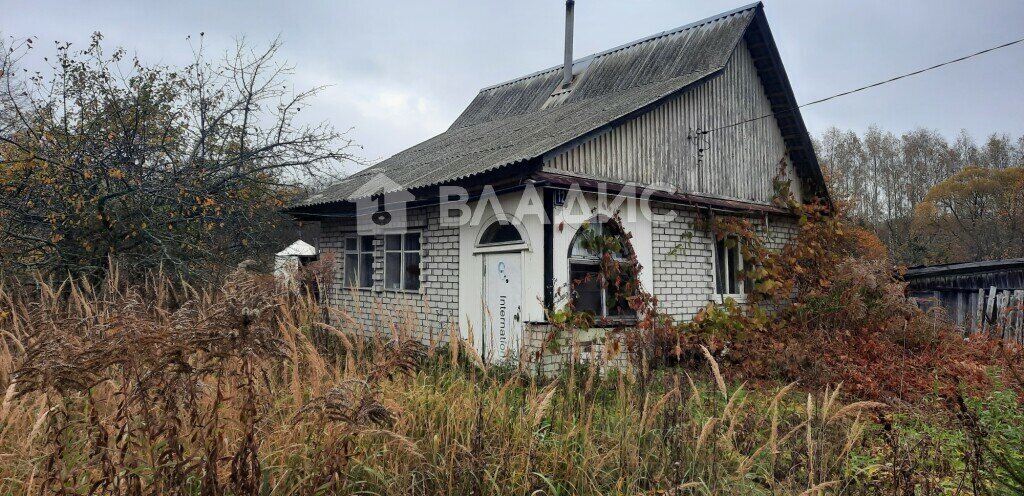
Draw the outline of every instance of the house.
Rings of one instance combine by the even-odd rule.
[[[1009,259],[910,267],[904,275],[908,293],[924,309],[941,308],[947,320],[969,334],[992,331],[997,332],[1004,338],[1024,344],[1024,259]]]
[[[706,227],[709,216],[740,216],[753,219],[773,246],[780,249],[798,230],[791,213],[773,205],[778,180],[790,181],[797,200],[828,196],[823,178],[760,2],[581,58],[571,57],[573,1],[568,1],[566,21],[566,63],[482,89],[448,130],[319,192],[289,210],[296,218],[322,222],[321,253],[334,252],[338,275],[328,301],[366,332],[389,328],[389,321],[413,322],[426,339],[446,336],[454,328],[492,359],[536,351],[547,332],[546,311],[569,303],[596,314],[598,321],[620,325],[635,317],[591,278],[599,262],[583,243],[584,231],[631,237],[630,248],[642,268],[638,276],[643,287],[658,299],[661,310],[685,320],[710,303],[730,297],[743,301],[747,288],[738,273],[743,263],[734,245],[716,240]],[[597,326],[583,338],[599,342],[604,327]]]

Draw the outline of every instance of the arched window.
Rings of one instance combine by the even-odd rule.
[[[481,235],[478,246],[487,246],[519,244],[524,242],[523,238],[516,226],[507,221],[497,220],[488,226]]]
[[[631,260],[628,240],[620,226],[614,220],[597,217],[583,225],[572,241],[569,252],[569,274],[571,303],[576,311],[591,312],[596,318],[619,319],[635,317],[635,313],[629,306],[626,292],[635,285],[637,266]]]

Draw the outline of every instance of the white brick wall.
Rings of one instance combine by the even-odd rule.
[[[426,207],[408,213],[410,231],[421,231],[421,288],[415,292],[384,291],[383,286],[383,241],[379,237],[375,244],[374,288],[366,290],[345,288],[343,283],[344,265],[344,238],[355,233],[354,219],[322,221],[321,251],[335,253],[335,280],[327,296],[332,308],[345,314],[334,319],[344,329],[367,336],[377,333],[390,335],[396,325],[400,332],[415,332],[422,341],[445,341],[460,318],[459,307],[459,235],[457,227],[440,227],[438,207]],[[690,209],[678,209],[674,221],[654,224],[652,230],[653,264],[643,269],[653,271],[653,288],[648,288],[659,300],[660,309],[678,321],[689,320],[714,297],[714,237],[697,221],[703,213]],[[545,371],[552,371],[572,356],[571,346],[564,346],[558,354],[544,350],[538,365],[538,352],[549,329],[542,324],[525,328],[523,359]],[[795,219],[773,215],[768,220],[767,247],[779,250],[797,234],[799,229]],[[653,205],[654,214],[667,214],[671,207],[664,205]],[[599,341],[583,343],[597,351],[602,347]],[[756,224],[764,233],[764,219],[756,219]]]
[[[670,222],[656,222],[652,228],[653,246],[653,266],[654,286],[652,292],[659,300],[660,309],[677,320],[689,320],[715,297],[714,272],[714,234],[701,226],[700,217],[706,214],[691,209],[677,210],[675,219]],[[795,219],[784,216],[769,216],[767,224],[766,248],[779,250],[798,233],[798,226]],[[656,205],[651,208],[655,215],[669,214],[671,207],[664,205]],[[765,235],[764,218],[753,219],[761,236]]]
[[[441,341],[447,340],[452,325],[457,324],[459,316],[458,299],[458,283],[459,235],[457,227],[440,227],[439,222],[439,211],[437,207],[426,207],[408,212],[409,232],[421,232],[421,262],[420,289],[416,291],[402,291],[384,290],[383,271],[383,238],[378,236],[375,242],[374,288],[370,289],[352,289],[344,287],[344,241],[346,236],[355,234],[356,228],[354,219],[341,219],[322,222],[321,251],[335,254],[334,282],[327,297],[332,308],[347,315],[337,316],[332,320],[346,329],[369,337],[377,333],[389,336],[394,330],[392,326],[397,326],[399,332],[415,332],[424,343],[434,339]]]
[[[671,209],[675,211],[675,219],[667,223],[654,223],[652,227],[653,265],[643,269],[653,271],[653,288],[647,288],[658,298],[660,310],[670,315],[677,321],[688,321],[702,308],[715,299],[714,270],[714,236],[697,220],[704,214],[692,209],[679,209],[664,205],[655,205],[651,207],[655,215],[667,215]],[[528,354],[523,358],[528,359],[531,368],[546,373],[553,373],[572,360],[581,345],[599,355],[604,351],[603,339],[588,333],[588,340],[576,343],[576,351],[569,335],[562,337],[565,341],[556,353],[540,347],[551,328],[544,325],[528,326],[525,338]],[[768,248],[774,250],[780,250],[799,233],[797,220],[786,216],[769,216],[766,231],[764,218],[753,219]],[[623,368],[629,365],[623,352],[609,366]]]
[[[658,298],[660,309],[678,319],[691,317],[710,300],[714,292],[713,237],[709,232],[697,229],[698,212],[691,210],[675,210],[676,217],[672,221],[655,223],[652,228],[653,246],[653,267],[654,287],[650,290]],[[669,214],[670,210],[667,206],[654,206],[652,209],[656,216]]]

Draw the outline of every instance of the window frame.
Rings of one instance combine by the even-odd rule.
[[[410,231],[401,233],[390,233],[382,235],[383,243],[383,291],[394,292],[418,293],[422,291],[423,237],[421,231]],[[389,287],[388,276],[389,265],[388,260],[388,254],[399,254],[398,287]],[[406,270],[407,266],[406,259],[411,253],[417,256],[416,268],[417,266],[416,284],[415,288],[409,288]],[[388,249],[388,237],[399,236],[399,249]],[[407,249],[407,239],[407,238],[414,235],[417,239],[417,249]]]
[[[625,242],[625,229],[613,219],[602,215],[595,217],[582,224],[570,240],[567,261],[567,265],[570,303],[574,301],[576,291],[574,287],[575,281],[573,274],[577,272],[583,272],[596,273],[591,270],[575,270],[575,267],[586,266],[592,267],[597,266],[597,280],[600,290],[600,312],[594,315],[596,320],[595,325],[600,327],[602,322],[613,325],[638,321],[635,311],[627,307],[628,315],[609,315],[608,298],[609,289],[606,285],[605,276],[601,270],[601,253],[596,256],[575,254],[577,245],[580,241],[585,226],[597,226],[600,230],[598,235],[604,235],[605,224],[614,224],[623,240],[623,250],[631,250],[629,244]],[[628,260],[628,254],[613,254],[613,260],[623,262]]]
[[[513,246],[520,246],[526,244],[526,239],[522,231],[517,224],[509,219],[495,219],[485,224],[484,228],[480,230],[480,233],[476,242],[476,248],[501,248]],[[484,240],[489,231],[497,226],[498,230],[504,227],[514,229],[517,235],[518,239],[508,241],[496,242],[488,242]]]
[[[742,239],[735,235],[726,235],[721,240],[715,239],[713,246],[713,254],[714,293],[720,303],[728,297],[738,301],[743,301],[747,298],[750,289],[747,278],[741,274],[745,269],[745,263],[742,251]],[[735,246],[729,248],[724,244],[730,239],[735,240]],[[734,283],[733,291],[729,291],[729,284],[731,278]],[[731,254],[735,253],[735,267],[732,266],[733,260]],[[723,260],[726,266],[723,271],[721,265]],[[730,278],[729,269],[734,269]],[[721,277],[725,277],[724,282]]]
[[[353,234],[344,237],[344,245],[343,286],[348,289],[373,290],[376,260],[376,255],[375,236]],[[370,256],[370,272],[367,286],[363,284],[362,263],[365,256]],[[349,264],[349,260],[350,256],[354,256],[356,262],[354,268],[354,282],[349,280],[350,269]],[[364,246],[364,241],[368,239],[370,247],[367,251]],[[349,244],[350,240],[354,243],[355,249],[350,249]]]

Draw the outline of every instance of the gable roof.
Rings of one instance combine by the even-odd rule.
[[[794,108],[796,104],[767,26],[762,4],[759,2],[576,60],[573,65],[574,80],[569,90],[556,93],[562,80],[561,65],[483,89],[446,132],[397,154],[307,198],[292,209],[357,200],[363,183],[382,173],[406,189],[412,190],[460,180],[507,166],[536,159],[548,152],[642,111],[656,103],[720,73],[725,67],[739,42],[753,30],[760,34],[752,49],[765,51],[762,63],[765,70],[781,76],[775,91],[768,91],[774,111]],[[794,119],[776,115],[781,128],[789,121],[791,129],[782,129],[788,147],[810,151],[803,157],[793,157],[799,173],[821,183],[821,174],[799,111],[793,111]]]

